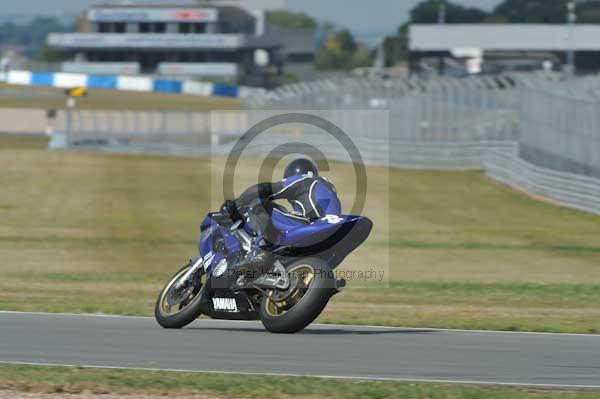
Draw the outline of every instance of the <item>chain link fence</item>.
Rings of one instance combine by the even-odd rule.
[[[114,151],[165,153],[174,155],[227,154],[240,136],[262,118],[277,112],[300,112],[315,113],[338,124],[356,145],[367,163],[414,168],[485,169],[490,176],[509,184],[557,199],[580,209],[595,211],[598,205],[586,203],[598,193],[589,188],[600,184],[600,77],[577,78],[549,72],[458,78],[408,79],[391,79],[340,77],[287,85],[265,95],[246,99],[246,109],[235,111],[189,112],[69,111],[63,118],[63,131],[67,132],[66,144],[72,147],[95,148]],[[249,146],[250,153],[267,156],[272,148],[301,140],[326,150],[328,158],[343,160],[344,156],[334,143],[325,144],[322,132],[315,126],[278,126]],[[576,203],[566,192],[578,193]],[[571,179],[567,176],[580,176],[584,179]]]
[[[443,78],[426,80],[412,79],[385,80],[362,78],[345,78],[298,84],[281,88],[267,97],[254,100],[251,106],[304,106],[310,108],[334,104],[341,107],[360,107],[385,108],[389,110],[392,154],[389,159],[392,165],[411,167],[459,167],[484,168],[490,177],[536,195],[541,195],[577,209],[600,214],[600,77],[575,77],[549,72],[536,73],[473,77],[458,79]]]
[[[522,88],[544,86],[561,80],[560,75],[549,73],[533,74],[516,74],[492,77],[445,78],[431,79],[386,79],[347,77],[333,78],[284,86],[264,97],[248,99],[247,104],[252,109],[285,108],[324,109],[332,108],[349,109],[383,109],[388,110],[390,137],[390,153],[388,159],[391,166],[422,168],[451,168],[470,169],[483,167],[484,152],[490,148],[501,150],[519,140],[520,97]],[[376,123],[372,122],[354,135],[360,140],[365,140],[378,134]]]
[[[551,87],[524,90],[521,96],[520,125],[520,154],[522,158],[537,166],[570,173],[600,178],[600,96],[600,79],[582,79],[572,81],[562,82]]]

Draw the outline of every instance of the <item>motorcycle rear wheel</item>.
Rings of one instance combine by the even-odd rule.
[[[159,325],[165,328],[172,329],[179,329],[189,324],[199,317],[202,313],[201,306],[202,289],[203,285],[201,279],[202,275],[198,277],[200,281],[193,288],[189,293],[185,301],[180,304],[174,305],[169,305],[167,297],[172,286],[178,282],[182,275],[191,268],[194,262],[190,262],[178,271],[168,282],[160,293],[155,306],[155,317]]]
[[[268,331],[275,333],[295,333],[301,331],[316,319],[323,310],[335,292],[335,282],[327,262],[317,258],[305,258],[293,262],[285,268],[289,274],[295,273],[299,278],[298,284],[294,291],[283,300],[272,299],[276,296],[265,296],[261,302],[260,313],[261,322]]]

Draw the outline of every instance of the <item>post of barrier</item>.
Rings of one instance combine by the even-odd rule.
[[[108,134],[108,136],[112,136],[113,131],[113,127],[112,118],[110,111],[104,111],[105,118],[104,119],[106,123],[106,130]]]
[[[70,140],[71,135],[71,131],[72,127],[71,128],[72,120],[71,110],[68,106],[65,109],[65,143],[67,148],[69,148],[71,143],[71,138]]]
[[[132,117],[132,122],[134,126],[134,131],[136,132],[136,136],[144,133],[144,123],[146,115],[146,111],[133,111]]]
[[[163,110],[162,109],[159,113],[160,117],[160,133],[162,134],[166,134],[166,112]]]
[[[92,135],[98,135],[99,131],[98,120],[97,112],[95,111],[91,111],[91,122],[92,126],[91,127]]]
[[[185,113],[187,125],[186,127],[188,138],[191,142],[193,139],[194,132],[193,123],[193,116],[191,111],[184,111]]]
[[[211,149],[215,149],[219,144],[220,114],[219,110],[210,113],[210,127]]]

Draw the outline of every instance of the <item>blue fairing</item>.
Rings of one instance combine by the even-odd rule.
[[[364,242],[372,228],[372,223],[367,217],[351,215],[329,215],[309,223],[304,219],[280,212],[275,210],[272,214],[273,227],[278,231],[277,239],[270,249],[275,252],[282,250],[290,256],[317,256],[326,260],[331,267],[336,267],[347,255]],[[228,228],[222,227],[211,218],[206,217],[201,226],[201,235],[199,243],[200,253],[205,262],[205,270],[210,271],[222,259],[243,249],[241,244]],[[221,251],[217,251],[214,246],[215,241],[221,238],[224,245]]]
[[[345,215],[337,216],[329,215],[312,223],[308,224],[297,225],[288,229],[281,231],[280,240],[278,244],[282,246],[299,247],[303,247],[319,243],[328,238],[342,226],[354,225],[362,220],[369,220],[361,216]],[[275,220],[275,213],[273,217]]]
[[[341,215],[341,205],[339,200],[337,194],[330,189],[324,184],[320,182],[317,182],[314,187],[311,200],[315,199],[317,207],[326,215]]]
[[[275,246],[288,248],[290,252],[296,255],[318,256],[328,261],[331,267],[335,267],[350,253],[365,241],[372,228],[372,223],[367,217],[351,215],[328,215],[311,223],[307,223],[303,221],[278,212],[273,212],[272,221],[275,228],[280,232]]]
[[[203,221],[201,225],[201,230],[200,239],[198,245],[200,254],[205,263],[205,270],[208,272],[221,260],[225,258],[230,254],[240,251],[242,247],[238,239],[231,234],[230,230],[221,226],[214,221],[211,217],[207,216]],[[217,251],[214,247],[215,238],[222,237],[225,247],[225,251]]]

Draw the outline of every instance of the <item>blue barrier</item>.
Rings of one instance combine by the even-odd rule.
[[[120,89],[119,84],[119,80],[128,80],[129,85],[125,85],[126,89],[132,90],[197,95],[205,95],[209,93],[213,96],[240,97],[240,88],[236,86],[224,84],[203,83],[203,88],[199,89],[197,84],[202,82],[185,81],[166,79],[154,79],[150,77],[140,76],[93,75],[86,75],[83,86],[88,88],[105,89]],[[80,74],[61,73],[59,79],[55,79],[55,74],[47,72],[34,72],[13,70],[7,73],[3,79],[7,83],[34,85],[52,86],[64,88],[69,87],[71,83],[74,87],[82,85],[82,79]],[[247,90],[243,90],[243,96],[249,95],[251,88]]]
[[[53,86],[54,82],[54,74],[52,73],[40,72],[33,72],[31,75],[31,83],[32,85],[36,85]]]
[[[238,88],[239,87],[222,84],[213,84],[213,88],[212,93],[214,96],[218,96],[237,97],[239,92]]]
[[[89,75],[87,79],[87,88],[112,89],[117,89],[117,76],[95,75]]]
[[[158,92],[181,93],[182,93],[183,82],[175,80],[156,79],[153,83],[153,91]]]

